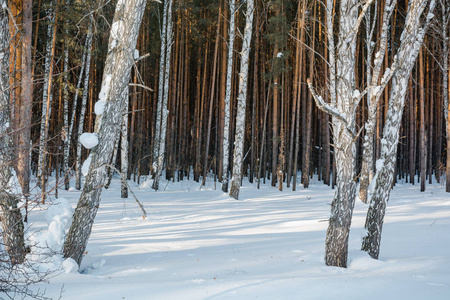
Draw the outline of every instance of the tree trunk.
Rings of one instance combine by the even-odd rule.
[[[233,157],[233,171],[230,191],[229,196],[238,200],[241,183],[244,148],[245,113],[246,109],[247,83],[248,76],[249,56],[251,47],[252,27],[254,8],[254,4],[253,0],[247,0],[246,20],[243,38],[243,42],[241,54],[241,63],[239,77],[239,87],[238,106],[236,118],[236,123],[235,146]]]
[[[228,192],[228,170],[230,146],[229,142],[230,132],[230,103],[232,88],[232,79],[234,43],[235,33],[235,15],[236,11],[235,4],[235,0],[230,0],[229,4],[230,6],[230,29],[229,33],[228,54],[227,72],[226,85],[226,92],[224,104],[225,109],[224,118],[223,148],[223,169],[222,190],[224,193]]]
[[[156,126],[160,126],[160,134],[159,147],[157,161],[157,165],[155,177],[152,187],[153,189],[158,190],[159,188],[159,182],[162,171],[164,164],[165,147],[166,141],[166,136],[168,117],[169,112],[168,108],[169,92],[169,83],[170,67],[171,51],[173,40],[173,34],[172,29],[173,25],[172,16],[172,0],[167,0],[169,1],[165,4],[167,7],[167,41],[165,58],[164,81],[163,100],[162,105],[162,109],[161,124]]]
[[[84,130],[84,124],[87,100],[89,88],[90,67],[91,61],[92,46],[93,36],[92,28],[93,22],[91,22],[88,29],[86,46],[87,46],[86,62],[84,78],[84,86],[82,96],[81,109],[78,127],[78,134],[76,139],[79,139]],[[76,189],[79,190],[81,189],[81,166],[82,168],[81,160],[82,150],[81,146],[81,142],[79,140],[77,141],[76,156],[76,175],[75,173],[76,181]]]
[[[12,128],[10,127],[11,121],[9,97],[9,72],[7,72],[9,64],[9,17],[7,9],[7,0],[0,0],[0,69],[4,71],[0,75],[0,143],[3,147],[0,147],[0,218],[2,226],[3,236],[3,244],[10,257],[11,265],[20,264],[25,260],[24,226],[19,206],[18,208],[19,197],[14,192],[14,184],[17,184],[17,179],[14,175],[13,163],[14,159],[14,147],[12,137],[10,133]]]
[[[382,139],[381,152],[381,157],[377,164],[377,172],[374,179],[375,185],[366,219],[365,227],[367,231],[367,235],[363,237],[362,250],[368,252],[371,257],[377,259],[379,255],[382,227],[386,208],[389,198],[395,172],[395,168],[399,137],[399,131],[401,123],[405,97],[408,90],[408,80],[423,41],[426,30],[432,17],[432,12],[434,8],[434,2],[431,2],[429,13],[426,17],[426,24],[421,24],[420,18],[427,4],[427,0],[413,0],[409,5],[404,29],[401,38],[401,44],[397,56],[402,58],[402,59],[392,79],[392,83],[388,110]]]
[[[64,257],[71,257],[80,265],[99,205],[101,191],[107,176],[107,165],[111,158],[115,141],[118,137],[121,124],[125,94],[130,78],[131,69],[134,64],[133,56],[142,19],[145,10],[146,0],[130,0],[128,1],[119,1],[116,8],[111,30],[108,47],[108,54],[106,60],[102,83],[103,92],[101,100],[105,101],[105,109],[101,115],[97,115],[95,128],[98,135],[99,143],[92,151],[92,160],[83,190],[76,210],[73,219],[71,227],[67,235],[64,246]]]

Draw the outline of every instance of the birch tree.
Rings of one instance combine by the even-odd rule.
[[[224,193],[228,192],[228,172],[230,145],[229,146],[230,114],[230,103],[232,88],[232,82],[233,56],[234,50],[235,28],[235,19],[236,9],[235,0],[230,0],[229,4],[230,8],[230,26],[229,35],[228,52],[227,63],[226,86],[226,91],[224,103],[225,112],[224,113],[224,119],[223,150],[223,169],[222,190]]]
[[[238,104],[236,116],[236,124],[235,145],[233,157],[233,170],[229,196],[238,200],[242,176],[242,165],[244,156],[244,141],[245,119],[247,88],[249,57],[251,47],[252,28],[254,9],[254,0],[247,0],[246,19],[242,46],[239,79],[239,85]]]
[[[407,93],[409,77],[423,42],[425,34],[432,18],[435,5],[435,1],[421,0],[413,0],[408,3],[408,9],[404,28],[400,39],[401,43],[397,54],[398,60],[398,65],[392,79],[392,83],[385,125],[381,142],[381,158],[377,162],[377,171],[372,183],[374,187],[366,220],[365,227],[367,233],[363,240],[362,249],[369,253],[371,257],[377,259],[379,255],[382,227],[387,204],[394,178],[397,153],[397,147],[399,140],[399,135],[406,93]],[[428,12],[424,11],[428,6]]]
[[[330,266],[347,267],[348,240],[356,193],[355,171],[356,153],[356,111],[360,101],[366,92],[360,93],[355,87],[355,66],[356,36],[363,17],[373,0],[361,3],[357,0],[341,1],[336,9],[340,11],[337,22],[339,26],[338,37],[338,43],[335,47],[334,34],[334,21],[333,10],[334,0],[326,0],[327,28],[330,76],[329,81],[330,103],[326,103],[316,92],[309,78],[307,83],[319,109],[323,110],[332,116],[333,139],[334,143],[337,183],[336,191],[331,206],[331,211],[326,239],[325,263]]]
[[[93,35],[92,27],[93,25],[92,19],[88,29],[86,45],[86,55],[84,81],[82,97],[81,106],[81,111],[79,119],[78,130],[78,140],[83,132],[84,128],[84,124],[88,94],[89,90],[89,83],[90,69],[92,49]],[[76,171],[75,175],[76,181],[76,189],[79,190],[81,189],[81,163],[82,145],[79,139],[77,143],[76,154]]]
[[[163,85],[159,85],[159,93],[161,93],[161,106],[159,102],[158,105],[156,128],[160,127],[155,136],[155,150],[157,147],[157,153],[153,156],[157,158],[154,162],[155,177],[152,188],[158,191],[159,187],[159,182],[164,164],[164,156],[166,139],[167,121],[169,112],[167,107],[169,95],[169,85],[170,65],[171,51],[173,40],[172,4],[172,0],[165,1],[163,18],[167,18],[167,20],[164,19],[163,24],[167,21],[166,36],[162,35],[162,39],[167,37],[167,42],[164,51],[165,55],[161,55],[161,61],[164,57],[164,67],[160,66],[164,71],[163,76]],[[162,83],[160,78],[159,84]],[[160,77],[161,75],[161,68],[160,70]]]
[[[124,105],[123,118],[122,116],[121,141],[121,198],[128,198],[127,173],[128,175],[128,150],[129,152],[128,145],[128,116],[129,96],[129,88],[127,87],[124,92],[123,99],[125,101]],[[114,166],[114,158],[112,163]]]
[[[53,1],[51,1],[49,9],[47,10],[47,14],[49,17],[49,23],[47,26],[47,39],[45,49],[44,74],[44,80],[42,96],[42,112],[40,134],[39,146],[38,169],[37,176],[39,179],[43,176],[44,160],[46,144],[47,140],[48,128],[48,120],[51,114],[51,108],[53,97],[52,92],[52,88],[51,84],[49,84],[51,76],[50,75],[50,71],[52,64],[53,46],[54,34],[53,25],[55,22],[55,12],[53,9]],[[44,189],[43,185],[40,187]],[[42,191],[45,193],[45,190]]]
[[[18,206],[19,199],[15,191],[18,187],[17,176],[16,178],[13,166],[14,157],[13,153],[14,149],[11,133],[11,124],[9,96],[9,40],[9,15],[6,0],[0,0],[0,101],[0,217],[3,234],[3,241],[5,248],[9,255],[12,264],[19,264],[23,262],[26,254],[24,240],[24,226],[20,209]]]
[[[119,136],[122,122],[122,115],[125,103],[124,95],[130,80],[131,69],[134,63],[133,57],[141,23],[147,0],[120,0],[117,2],[108,45],[108,52],[105,64],[100,99],[96,104],[97,112],[94,135],[98,136],[98,145],[93,148],[89,170],[73,219],[71,227],[67,235],[64,246],[64,257],[71,257],[80,265],[99,205],[101,192],[107,178],[107,168],[113,153],[115,141]]]
[[[377,115],[377,107],[383,91],[394,73],[396,66],[396,59],[393,61],[395,62],[390,69],[387,69],[382,77],[381,70],[385,56],[388,43],[389,22],[395,7],[397,0],[386,0],[382,18],[382,23],[380,37],[378,46],[378,50],[375,55],[374,66],[371,65],[372,58],[371,57],[374,51],[374,44],[372,40],[376,24],[376,17],[373,18],[373,23],[370,22],[369,13],[366,17],[366,34],[367,38],[366,45],[368,49],[366,68],[368,92],[367,94],[368,118],[365,124],[365,129],[366,133],[364,138],[363,149],[363,158],[361,170],[359,198],[365,203],[367,203],[367,196],[369,184],[373,178],[374,174],[373,162],[374,162],[374,132]],[[377,84],[381,81],[380,85]]]

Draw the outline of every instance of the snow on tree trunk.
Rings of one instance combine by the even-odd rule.
[[[238,200],[242,175],[242,167],[244,151],[245,112],[246,108],[247,85],[248,73],[249,57],[252,33],[252,26],[254,11],[254,4],[253,0],[247,0],[247,4],[246,19],[243,40],[241,55],[241,61],[239,77],[239,85],[238,104],[236,116],[236,122],[235,145],[233,157],[233,170],[229,196]]]
[[[158,151],[157,164],[155,178],[152,187],[153,189],[158,190],[159,188],[159,182],[162,171],[164,164],[164,160],[166,137],[167,123],[169,111],[168,110],[169,86],[170,65],[171,51],[172,46],[173,42],[173,33],[172,29],[173,25],[172,16],[172,0],[169,0],[166,5],[167,7],[167,41],[165,59],[164,82],[163,93],[162,110],[161,123],[156,125],[160,127],[159,150]]]
[[[223,171],[222,190],[224,193],[228,192],[228,179],[229,149],[229,142],[230,114],[230,103],[232,88],[232,77],[234,45],[235,33],[235,0],[230,0],[229,7],[230,5],[230,28],[229,35],[228,52],[226,82],[226,93],[224,103],[225,112],[224,113],[224,118],[223,149]]]
[[[5,71],[9,69],[9,21],[6,0],[0,0],[0,71],[0,104],[0,143],[2,146],[0,148],[0,217],[3,234],[3,243],[5,248],[9,255],[12,264],[19,264],[23,262],[26,254],[24,240],[24,226],[20,209],[17,204],[19,200],[14,190],[18,188],[18,184],[13,167],[14,156],[13,142],[10,133],[11,128],[9,94],[9,72]]]
[[[44,81],[42,99],[42,112],[41,121],[40,136],[39,145],[38,168],[37,173],[38,183],[44,172],[44,157],[45,145],[47,141],[47,135],[46,128],[48,132],[47,120],[51,114],[52,97],[52,93],[51,88],[49,90],[50,71],[52,56],[53,27],[52,23],[56,20],[55,19],[54,11],[50,9],[46,12],[50,17],[50,22],[47,26],[47,40],[45,50],[44,75]],[[45,193],[45,189],[41,192]],[[52,2],[49,4],[52,5]]]
[[[409,77],[423,41],[428,24],[433,16],[432,12],[436,3],[431,0],[428,13],[424,24],[419,20],[428,3],[428,0],[414,0],[409,3],[405,26],[401,36],[401,42],[397,57],[401,58],[399,64],[393,77],[389,102],[385,125],[381,142],[381,156],[379,161],[377,161],[377,171],[372,183],[374,186],[366,219],[365,227],[367,232],[366,236],[363,237],[362,250],[368,252],[371,257],[377,259],[379,255],[382,227],[386,208],[394,178],[397,152],[397,148],[405,98],[407,92]]]
[[[124,108],[122,121],[121,136],[121,198],[128,198],[127,176],[128,172],[128,110],[129,100],[128,96],[129,94],[129,90],[130,89],[126,88],[123,93],[122,97],[124,102]]]
[[[109,40],[107,55],[102,82],[102,89],[100,93],[100,101],[104,102],[104,110],[97,109],[95,129],[98,134],[99,143],[91,152],[92,159],[83,189],[73,219],[71,227],[67,235],[64,246],[64,257],[73,259],[80,265],[99,205],[101,192],[107,177],[107,167],[111,159],[115,142],[120,133],[124,106],[122,94],[129,84],[131,69],[134,63],[133,55],[136,45],[140,26],[145,9],[146,0],[119,0],[117,3]]]
[[[86,64],[85,69],[83,91],[82,96],[81,109],[78,127],[78,139],[76,151],[76,175],[75,173],[76,181],[76,189],[79,190],[81,189],[81,165],[82,167],[81,161],[82,147],[81,143],[79,139],[84,129],[84,124],[89,87],[90,65],[92,49],[93,34],[92,29],[93,22],[91,21],[88,29],[86,47],[87,45]]]
[[[164,86],[164,72],[166,49],[167,23],[168,1],[166,0],[163,11],[163,20],[162,27],[160,31],[161,42],[159,68],[158,98],[155,128],[154,144],[153,149],[152,169],[153,174],[156,174],[157,168],[157,162],[159,155],[160,146],[161,130],[161,121],[163,104]]]

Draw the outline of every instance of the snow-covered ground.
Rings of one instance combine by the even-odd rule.
[[[382,237],[380,260],[374,260],[359,250],[367,206],[358,200],[355,208],[349,245],[350,256],[348,269],[325,266],[323,261],[325,235],[333,190],[315,180],[307,190],[300,186],[295,193],[289,189],[281,192],[265,184],[260,190],[245,181],[238,200],[231,199],[210,181],[200,190],[200,183],[190,181],[175,183],[160,182],[164,191],[153,192],[150,181],[139,186],[130,181],[130,186],[149,214],[145,220],[133,197],[120,199],[120,182],[116,179],[109,190],[103,191],[101,204],[79,273],[65,271],[50,280],[50,285],[39,285],[47,290],[47,296],[57,298],[63,286],[63,299],[89,299],[102,300],[125,299],[325,299],[450,299],[450,196],[439,183],[427,187],[427,191],[420,194],[418,185],[398,184],[393,191],[388,205]],[[47,232],[48,224],[55,220],[54,210],[46,220],[45,206],[33,210],[30,217],[31,231],[42,228],[41,235],[61,235],[54,228]],[[80,192],[60,190],[60,194],[75,208]],[[62,262],[59,258],[53,260],[53,266]],[[64,217],[55,224],[64,226]],[[66,270],[70,271],[70,263],[65,262]],[[63,202],[61,211],[68,212]]]

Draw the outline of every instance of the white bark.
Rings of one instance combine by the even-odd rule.
[[[159,148],[158,152],[157,161],[157,165],[155,174],[155,178],[152,187],[153,189],[158,190],[159,188],[159,182],[162,171],[164,165],[164,161],[166,138],[166,134],[168,115],[169,111],[168,110],[169,86],[170,64],[171,52],[173,41],[173,36],[172,5],[172,0],[168,0],[166,6],[167,4],[167,41],[165,58],[164,79],[163,95],[162,108],[162,113],[160,127],[160,137],[158,143]]]
[[[385,4],[385,8],[383,14],[383,21],[379,44],[379,49],[375,56],[374,65],[372,68],[371,63],[371,51],[369,51],[367,66],[368,88],[367,98],[368,110],[368,118],[365,125],[366,133],[363,145],[363,157],[360,184],[360,199],[367,204],[367,196],[369,184],[374,176],[374,170],[373,166],[374,158],[374,130],[377,117],[377,106],[380,98],[385,87],[394,73],[396,65],[396,60],[391,68],[386,71],[380,86],[377,85],[381,78],[381,71],[388,43],[388,38],[389,22],[395,7],[397,0],[388,0]],[[371,36],[366,43],[370,49],[373,49]]]
[[[85,69],[83,90],[82,97],[80,117],[78,127],[78,139],[83,132],[84,128],[84,124],[88,94],[89,90],[89,86],[90,66],[92,49],[93,35],[92,28],[93,22],[91,21],[88,29],[86,47],[87,45],[86,64]],[[81,142],[78,140],[77,145],[76,152],[76,171],[75,175],[76,181],[76,189],[79,190],[81,189],[81,169],[82,165],[81,161],[82,147]]]
[[[164,71],[166,62],[165,57],[167,49],[166,43],[167,31],[167,22],[168,4],[168,0],[166,0],[164,4],[163,13],[163,18],[162,27],[160,31],[160,35],[161,39],[159,76],[158,91],[158,98],[156,118],[155,129],[154,144],[153,148],[152,171],[155,175],[157,171],[157,163],[159,155],[160,146],[161,130],[161,122],[163,105],[164,85],[164,81],[165,73]]]
[[[70,148],[73,130],[75,121],[75,117],[77,109],[78,100],[79,92],[83,79],[84,69],[86,65],[86,61],[88,53],[87,47],[90,39],[86,39],[85,46],[85,50],[82,57],[81,66],[77,84],[76,89],[74,94],[74,98],[72,106],[72,112],[66,139],[64,146],[64,170],[69,170],[69,162]],[[66,185],[66,189],[69,189],[69,184],[67,181]]]
[[[63,69],[64,75],[64,79],[63,102],[63,115],[64,119],[63,136],[62,136],[64,144],[63,153],[63,170],[65,177],[65,189],[68,190],[70,186],[68,161],[69,159],[69,144],[70,146],[69,137],[69,95],[68,86],[69,76],[68,72],[69,56],[69,52],[68,45],[66,42],[64,52],[64,65]],[[66,34],[68,34],[68,28],[66,23]]]
[[[53,25],[51,24],[55,21],[54,16],[54,11],[50,8],[47,13],[50,17],[50,24],[47,25],[47,40],[45,50],[44,75],[44,80],[42,100],[42,112],[40,134],[39,150],[38,163],[37,178],[41,179],[43,172],[44,152],[46,148],[44,144],[47,142],[46,123],[47,118],[51,116],[52,92],[49,88],[49,78],[52,56]]]
[[[385,211],[390,194],[391,187],[394,179],[397,148],[405,98],[408,86],[409,77],[414,64],[423,42],[426,30],[432,17],[432,13],[435,5],[435,1],[419,0],[414,0],[409,3],[405,26],[401,36],[401,43],[397,56],[400,58],[398,67],[392,79],[392,84],[385,125],[383,131],[383,136],[381,142],[381,156],[374,179],[375,183],[373,194],[371,198],[365,226],[367,234],[363,239],[362,249],[368,252],[371,257],[377,259],[379,255],[382,227],[384,219]],[[427,5],[429,5],[429,10],[426,17],[425,25],[420,19]]]
[[[129,96],[128,98],[129,92],[128,86],[124,91],[123,95],[124,107],[123,115],[122,119],[121,138],[121,198],[128,198],[127,173],[128,175],[128,116]]]
[[[448,62],[449,56],[449,45],[450,39],[448,35],[447,30],[450,18],[450,1],[446,0],[442,0],[440,1],[442,13],[442,23],[443,53],[443,71],[443,86],[444,112],[446,128],[447,148],[446,171],[446,192],[450,192],[450,123],[449,112],[450,108],[449,97],[450,90],[449,89],[449,66]]]
[[[133,55],[135,48],[147,0],[120,0],[117,4],[109,41],[108,50],[102,82],[102,98],[105,102],[105,108],[101,115],[97,115],[95,127],[98,134],[99,144],[91,151],[92,159],[89,170],[72,223],[64,244],[64,256],[73,258],[80,265],[99,205],[101,192],[107,177],[107,168],[111,159],[115,142],[119,136],[124,106],[122,95],[129,83],[131,70],[134,63]]]
[[[235,33],[235,17],[236,11],[235,0],[230,0],[229,4],[230,6],[230,27],[229,36],[228,51],[226,83],[226,93],[224,103],[225,110],[224,115],[223,148],[223,173],[222,190],[224,193],[228,192],[228,181],[229,149],[229,142],[230,114],[230,103],[232,88],[232,77],[234,45]]]
[[[249,57],[251,46],[252,29],[254,10],[254,0],[247,0],[246,20],[245,25],[242,48],[241,55],[241,61],[239,77],[239,85],[238,104],[236,116],[236,123],[235,144],[233,158],[233,171],[229,196],[238,200],[242,176],[242,165],[244,157],[244,148],[245,114],[246,107],[247,87]]]
[[[20,188],[13,168],[14,154],[14,150],[12,138],[10,134],[11,126],[11,121],[9,97],[9,59],[9,21],[6,0],[0,0],[0,100],[0,217],[2,228],[3,240],[3,244],[10,257],[12,265],[22,263],[25,257],[24,230],[24,226],[21,213],[18,207],[18,196],[15,191]]]
[[[339,22],[338,45],[334,48],[333,9],[334,1],[327,0],[327,29],[330,71],[330,104],[326,103],[321,97],[317,95],[309,79],[308,85],[318,107],[332,116],[333,136],[336,168],[337,188],[331,206],[331,213],[327,232],[326,243],[325,264],[332,266],[347,267],[348,240],[353,210],[356,194],[355,170],[356,154],[355,136],[356,110],[361,99],[365,93],[355,92],[355,65],[356,37],[361,23],[373,0],[368,1],[360,8],[359,0],[342,1],[339,6]]]

